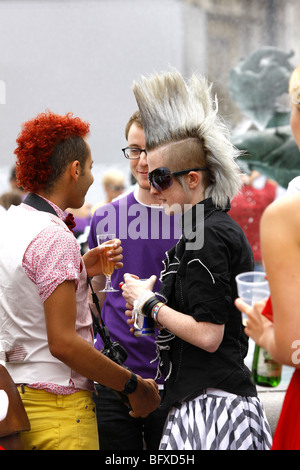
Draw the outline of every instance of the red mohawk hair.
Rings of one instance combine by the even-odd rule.
[[[22,129],[16,141],[18,145],[14,152],[17,156],[16,167],[16,171],[17,183],[27,192],[36,192],[39,188],[43,188],[51,174],[52,170],[49,160],[53,153],[55,146],[61,142],[73,137],[85,137],[89,132],[89,123],[85,122],[77,117],[73,117],[73,113],[68,113],[63,116],[49,112],[40,114],[36,117],[26,122],[22,125]]]

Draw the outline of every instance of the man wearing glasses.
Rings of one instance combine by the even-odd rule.
[[[123,268],[115,271],[112,276],[112,282],[115,288],[123,281],[123,275],[127,272],[137,274],[141,280],[148,278],[154,273],[159,280],[166,251],[176,243],[181,234],[177,221],[166,215],[162,207],[158,205],[156,197],[150,194],[147,157],[145,146],[145,138],[140,113],[136,111],[126,124],[125,135],[129,145],[122,150],[130,165],[130,169],[137,183],[136,190],[107,205],[99,207],[92,218],[89,240],[89,248],[97,246],[97,235],[110,229],[122,240],[123,254]],[[167,412],[156,410],[146,418],[135,420],[128,415],[128,408],[108,389],[97,384],[98,394],[95,398],[97,410],[100,450],[139,450],[145,448],[149,450],[158,449]],[[102,317],[110,332],[111,339],[122,344],[129,355],[124,364],[143,377],[155,378],[157,371],[158,361],[151,363],[157,356],[154,340],[156,336],[145,336],[137,337],[130,332],[125,313],[125,302],[120,288],[120,292],[107,294],[102,307]],[[99,278],[93,280],[96,293],[103,281]],[[100,349],[104,346],[98,336],[95,348]],[[160,282],[156,281],[154,291],[159,291]],[[164,382],[162,376],[158,381],[160,388]]]

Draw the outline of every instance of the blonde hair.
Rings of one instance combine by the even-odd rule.
[[[292,102],[297,105],[300,105],[300,63],[294,70],[291,75],[289,83],[289,92]]]
[[[116,185],[116,186],[120,185],[124,185],[125,178],[123,173],[122,172],[118,170],[113,169],[108,171],[103,175],[102,182],[105,185]]]
[[[225,209],[229,197],[231,200],[240,188],[240,170],[235,160],[241,153],[230,143],[229,130],[218,115],[218,106],[217,97],[213,100],[211,96],[211,85],[209,86],[205,78],[193,74],[189,81],[185,81],[181,75],[176,69],[172,68],[171,72],[155,73],[148,78],[142,76],[140,81],[133,84],[133,90],[142,118],[147,151],[175,141],[182,141],[193,137],[200,140],[205,154],[205,164],[209,169],[211,189],[210,194],[215,205]],[[199,162],[194,162],[202,164],[203,156],[199,154]]]

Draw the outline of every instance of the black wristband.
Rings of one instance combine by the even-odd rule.
[[[137,386],[137,376],[132,372],[131,371],[131,376],[129,380],[126,382],[124,390],[120,393],[122,393],[126,395],[133,393],[136,390]]]
[[[156,296],[152,296],[148,301],[146,301],[142,308],[142,311],[143,315],[148,316],[146,317],[151,317],[152,310],[155,305],[160,302]]]

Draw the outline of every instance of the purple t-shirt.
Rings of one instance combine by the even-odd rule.
[[[159,276],[162,270],[166,251],[176,244],[181,234],[178,218],[166,215],[163,208],[157,206],[153,207],[144,205],[138,202],[133,192],[111,203],[99,207],[93,215],[89,237],[89,248],[97,246],[97,234],[104,233],[115,233],[117,238],[121,239],[123,250],[123,269],[115,270],[112,276],[112,285],[119,290],[119,283],[124,281],[123,277],[124,273],[136,274],[141,279],[148,278],[155,273],[158,279],[154,287],[154,292],[159,290],[160,286]],[[136,337],[130,332],[125,313],[125,303],[121,289],[116,293],[108,293],[104,302],[101,313],[104,322],[109,330],[112,341],[117,341],[125,347],[128,357],[125,363],[130,369],[144,378],[155,378],[158,362],[150,363],[156,356],[155,337],[146,336]],[[104,346],[98,334],[95,346],[99,350]]]

